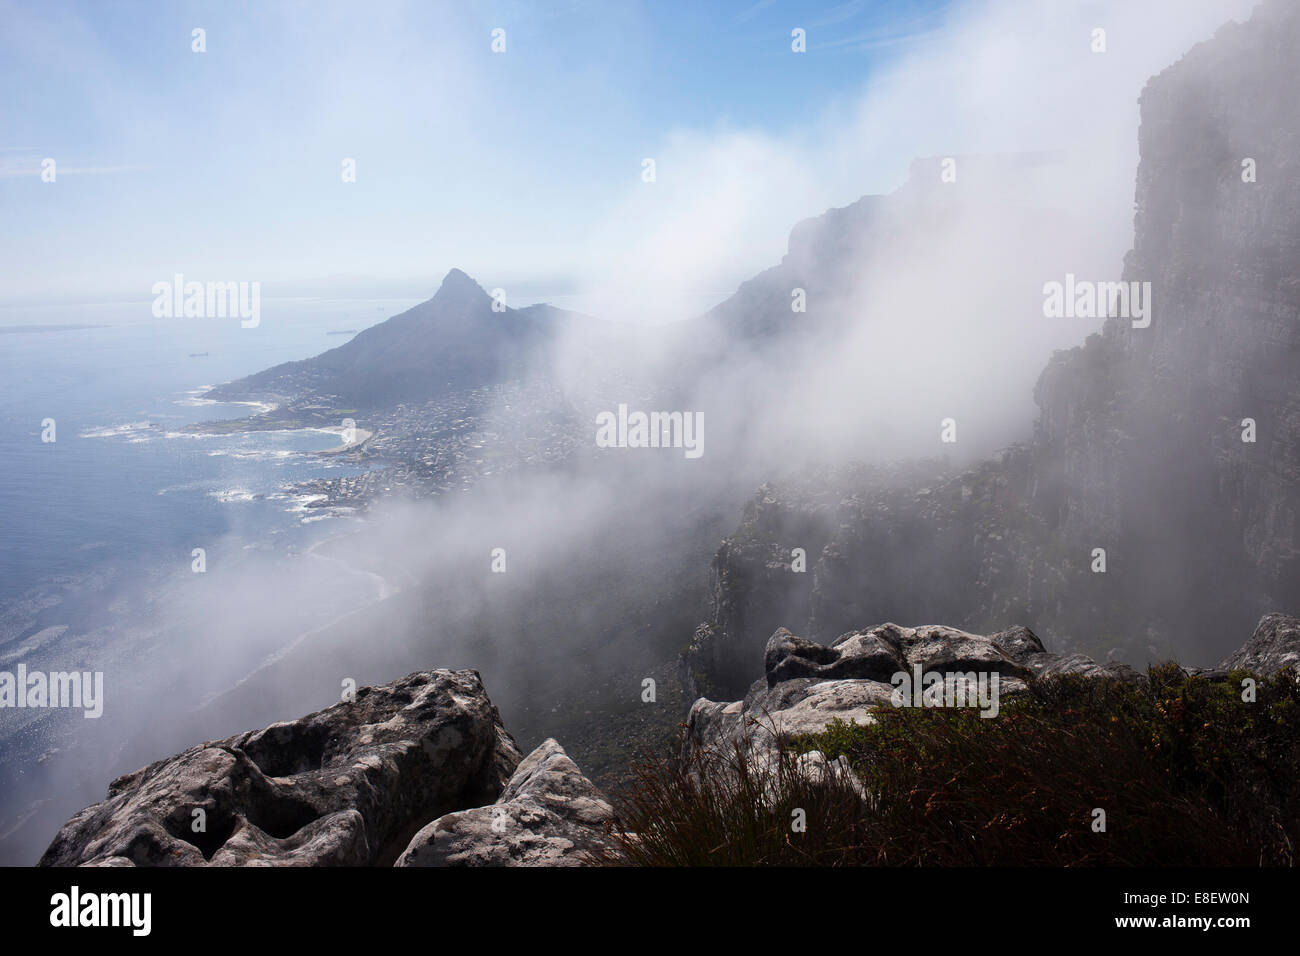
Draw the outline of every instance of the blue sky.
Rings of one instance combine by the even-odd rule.
[[[634,3],[612,2],[443,4],[378,1],[367,3],[0,3],[0,87],[5,91],[0,118],[0,201],[6,211],[0,253],[9,264],[0,299],[51,294],[85,297],[124,294],[174,270],[278,280],[340,275],[439,277],[450,265],[541,279],[564,274],[566,249],[575,255],[594,218],[613,205],[673,130],[746,129],[781,137],[860,89],[873,67],[941,20],[944,3]],[[790,29],[807,29],[809,55],[791,55]],[[357,159],[357,183],[341,183],[342,158]],[[40,182],[40,159],[57,162],[55,184]],[[207,53],[191,52],[191,29],[205,28]],[[492,53],[490,31],[506,29],[506,53]]]
[[[599,307],[610,313],[670,290],[685,296],[719,293],[781,257],[790,227],[800,219],[900,184],[912,156],[996,150],[1087,148],[1088,166],[1116,204],[1117,227],[1127,227],[1136,149],[1136,98],[1143,82],[1251,0],[1078,0],[849,0],[845,2],[459,2],[77,2],[0,0],[0,303],[148,299],[150,285],[177,272],[205,281],[245,280],[309,291],[329,277],[376,277],[369,293],[422,294],[455,265],[483,281],[536,291],[610,286]],[[1088,53],[1088,31],[1105,22],[1113,49],[1102,58]],[[807,53],[790,51],[794,27],[807,30]],[[658,162],[655,185],[641,182],[642,159]],[[491,52],[491,30],[506,29],[506,53]],[[40,181],[44,157],[56,159],[57,182]],[[190,51],[194,27],[206,29],[206,53]],[[357,182],[342,183],[341,162],[356,159]]]

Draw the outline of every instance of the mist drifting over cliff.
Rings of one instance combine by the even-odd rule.
[[[728,121],[676,128],[660,141],[625,145],[634,170],[652,158],[653,178],[634,175],[616,204],[589,209],[552,252],[568,264],[574,290],[511,342],[508,363],[488,363],[447,393],[474,395],[430,432],[472,435],[480,473],[431,495],[399,490],[367,502],[367,516],[301,553],[210,562],[200,590],[188,565],[161,572],[119,599],[137,615],[89,666],[106,671],[109,698],[103,720],[53,726],[24,752],[66,751],[11,787],[6,817],[57,818],[102,796],[104,781],[182,747],[334,703],[347,680],[363,685],[428,667],[474,667],[526,749],[556,726],[586,726],[638,697],[646,675],[670,673],[702,620],[734,644],[737,662],[795,617],[832,630],[853,615],[925,623],[1038,626],[1066,646],[1109,644],[1208,664],[1242,642],[1240,633],[1184,634],[1164,621],[1133,619],[1130,633],[1085,634],[1084,624],[1113,618],[1059,613],[1060,606],[1108,601],[1088,583],[1041,585],[1044,539],[999,563],[1007,574],[989,586],[987,553],[968,539],[987,542],[990,528],[955,517],[950,538],[892,527],[873,539],[866,510],[837,509],[860,469],[911,458],[931,462],[905,474],[900,501],[947,480],[957,501],[984,501],[984,484],[954,476],[1035,435],[1035,388],[1056,350],[1077,347],[1104,328],[1107,310],[1062,319],[1044,309],[1047,283],[1159,280],[1124,266],[1133,240],[1139,164],[1139,96],[1147,82],[1252,5],[1234,0],[1075,4],[957,4],[907,40],[806,23],[812,49],[903,47],[854,94],[809,104],[772,129]],[[408,332],[367,329],[341,358],[290,370],[303,378],[233,384],[230,396],[279,395],[296,380],[336,419],[392,436],[397,402],[349,392],[364,372],[368,388],[401,385],[395,372],[427,322],[495,323],[497,289],[511,311],[524,302],[507,278],[453,272]],[[597,420],[620,410],[699,416],[698,447],[601,447]],[[902,584],[885,600],[864,583],[894,572],[863,556],[885,543],[906,551],[905,567],[951,571],[926,598]],[[1081,489],[1063,454],[1040,469],[989,476],[987,486],[1040,477],[1066,500]],[[1087,562],[1092,539],[1063,518],[1026,533],[1082,549],[1069,560]],[[1125,570],[1125,603],[1152,579],[1168,597],[1172,580],[1154,556]],[[562,439],[563,455],[498,470],[489,457]],[[747,505],[764,482],[800,490],[774,499],[782,512],[766,528]],[[28,862],[48,839],[36,825],[6,836],[6,859]],[[759,544],[731,564],[715,558],[719,543],[745,521]],[[1159,119],[1190,139],[1216,135],[1201,119],[1177,114]],[[503,346],[494,335],[466,335],[465,354],[481,361]],[[1169,286],[1156,283],[1152,329],[1166,329]],[[818,574],[788,577],[791,549],[805,549]],[[1038,424],[1087,432],[1093,409]],[[1178,484],[1179,459],[1171,452],[1149,484]],[[242,542],[203,542],[214,556],[241,550]],[[513,275],[509,244],[490,268]],[[923,512],[916,522],[942,528],[947,515]]]

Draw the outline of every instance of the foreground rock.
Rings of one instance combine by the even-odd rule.
[[[40,862],[46,866],[227,865],[570,866],[618,862],[612,807],[552,738],[523,759],[475,672],[438,670],[413,674],[388,685],[358,690],[356,698],[306,717],[194,747],[113,781],[107,800],[81,811],[61,829]],[[1131,681],[1144,679],[1128,666],[1048,653],[1032,630],[1017,626],[985,637],[944,626],[905,627],[887,624],[846,633],[827,647],[779,628],[766,644],[764,675],[739,702],[695,701],[687,722],[687,752],[749,743],[760,757],[774,755],[780,740],[821,731],[835,718],[869,724],[876,708],[891,706],[896,674],[936,673],[997,677],[1000,702],[1025,691],[1031,679],[1066,674]],[[1300,619],[1272,613],[1261,620],[1251,640],[1207,677],[1241,667],[1263,675],[1300,663]],[[814,751],[799,758],[810,775],[855,780],[843,758],[833,761]]]
[[[944,626],[903,627],[885,624],[844,634],[828,646],[798,637],[781,627],[770,637],[765,652],[765,678],[755,682],[742,700],[724,703],[701,697],[692,706],[687,723],[686,748],[688,752],[741,744],[767,751],[793,736],[820,733],[835,719],[866,724],[874,721],[873,710],[892,706],[895,674],[933,673],[998,676],[998,699],[1003,701],[1027,690],[1026,680],[1067,674],[1132,681],[1144,679],[1132,667],[1117,663],[1100,664],[1082,655],[1050,654],[1032,630],[1017,626],[985,637]],[[1240,667],[1263,676],[1300,663],[1300,620],[1280,613],[1263,616],[1250,640],[1220,665],[1217,673]]]
[[[437,819],[421,830],[398,860],[396,866],[575,866],[606,860],[618,852],[615,844],[608,834],[614,811],[594,785],[582,774],[555,739],[548,739],[521,762],[501,795],[494,805],[452,813]]]
[[[451,811],[492,802],[507,783],[521,756],[474,670],[417,672],[387,685],[359,690],[355,699],[296,720],[197,746],[113,781],[107,800],[79,812],[61,829],[39,863],[48,866],[105,865],[177,866],[230,865],[390,865],[421,826]]]

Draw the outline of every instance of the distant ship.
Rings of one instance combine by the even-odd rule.
[[[210,352],[204,352],[200,353],[189,353],[189,357],[205,357],[209,356]]]
[[[345,330],[335,330],[327,331],[326,335],[332,335],[355,334],[357,330],[353,329],[349,329]]]

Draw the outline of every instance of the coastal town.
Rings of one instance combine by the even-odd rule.
[[[546,471],[601,452],[596,436],[597,417],[631,401],[646,405],[656,389],[615,369],[591,368],[579,386],[580,394],[565,389],[554,375],[533,375],[495,383],[458,385],[450,381],[430,400],[359,408],[329,388],[330,379],[306,362],[286,370],[273,392],[231,382],[208,391],[207,398],[256,405],[258,413],[244,418],[195,423],[184,430],[203,434],[268,430],[315,429],[340,434],[342,445],[316,453],[353,466],[346,474],[317,477],[282,488],[310,512],[365,513],[377,499],[388,496],[422,499],[468,490],[484,480],[523,470]]]
[[[244,418],[198,423],[187,427],[189,431],[205,433],[291,429],[321,429],[341,434],[343,446],[316,453],[358,466],[359,473],[310,479],[283,489],[308,509],[345,509],[351,513],[365,512],[376,499],[389,495],[421,499],[469,489],[484,479],[523,469],[538,470],[552,469],[593,448],[588,416],[578,412],[553,380],[535,378],[451,389],[436,399],[364,411],[347,407],[339,397],[306,388],[299,397],[266,396],[263,413]]]
[[[293,487],[294,494],[317,496],[306,503],[313,508],[347,507],[362,512],[379,496],[398,494],[412,498],[425,498],[468,489],[483,479],[523,468],[547,469],[571,459],[590,438],[585,426],[554,384],[535,381],[519,381],[495,385],[471,387],[455,391],[442,398],[419,404],[402,404],[355,418],[356,431],[371,433],[351,448],[332,452],[367,469],[360,474],[311,480]]]

